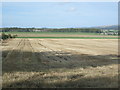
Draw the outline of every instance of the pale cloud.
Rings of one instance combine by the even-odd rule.
[[[71,7],[70,10],[73,11],[76,9],[73,7]]]
[[[72,11],[70,12],[76,11],[76,8],[74,7],[70,7],[68,11]]]
[[[67,12],[73,12],[77,11],[77,8],[75,7],[70,7],[65,10]]]

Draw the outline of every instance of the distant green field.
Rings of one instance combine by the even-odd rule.
[[[51,38],[56,39],[118,39],[118,37],[114,35],[101,35],[97,33],[90,33],[76,32],[4,32],[7,34],[17,34],[18,35],[17,38],[47,38],[45,39],[49,38],[53,39]]]
[[[44,38],[49,39],[47,38],[56,39],[120,39],[120,38],[114,37],[16,37],[19,38],[42,38],[46,39]]]
[[[77,32],[5,32],[3,33],[10,34],[65,34],[74,35],[72,34],[79,35],[102,35],[98,33],[91,33]],[[114,36],[118,36],[116,35],[111,35]],[[103,36],[107,36],[109,35],[105,35]]]
[[[97,33],[89,33],[77,32],[4,32],[7,34],[73,34],[86,35],[100,35]]]

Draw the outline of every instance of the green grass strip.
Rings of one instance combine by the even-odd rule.
[[[53,35],[53,34],[63,34],[63,35],[101,35],[101,34],[98,33],[90,33],[89,32],[87,33],[87,32],[3,32],[7,34],[18,34],[19,35],[19,34],[40,34],[41,35],[41,34],[50,34],[50,35]],[[117,36],[117,35],[110,35],[110,36]],[[104,36],[108,36],[108,35],[104,35]],[[103,35],[102,35],[103,36]]]
[[[49,39],[47,38],[56,39],[120,39],[120,38],[116,37],[15,37],[18,38],[44,38]]]

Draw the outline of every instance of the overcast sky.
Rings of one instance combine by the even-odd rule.
[[[40,27],[53,28],[57,28],[80,27],[90,27],[95,26],[112,25],[116,25],[118,22],[118,3],[116,2],[73,2],[69,3],[65,2],[27,2],[5,2],[2,5],[2,26],[5,27]]]

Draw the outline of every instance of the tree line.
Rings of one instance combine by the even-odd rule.
[[[101,29],[91,28],[59,28],[61,29],[55,28],[54,29],[48,28],[21,28],[16,27],[12,28],[0,28],[0,31],[3,32],[38,32],[36,31],[41,32],[81,32],[94,33],[101,33]]]

